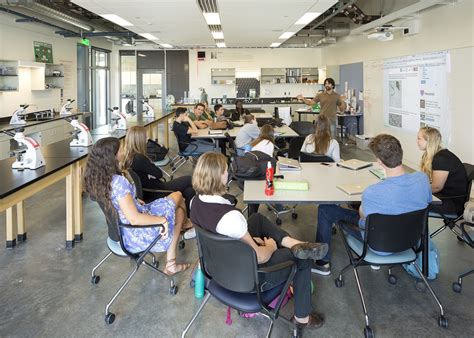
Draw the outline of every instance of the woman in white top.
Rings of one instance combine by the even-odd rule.
[[[334,139],[331,138],[330,121],[326,116],[319,116],[315,126],[314,134],[311,134],[307,136],[301,149],[301,152],[310,153],[315,153],[321,155],[325,155],[330,157],[336,162],[340,162],[340,150],[338,142]]]
[[[267,154],[271,157],[273,157],[274,147],[274,130],[272,126],[267,124],[261,128],[259,137],[249,144],[252,146],[252,151],[259,151],[263,152]]]
[[[260,132],[255,117],[251,114],[247,114],[244,118],[244,125],[238,132],[236,136],[235,143],[237,147],[242,149],[259,136]]]

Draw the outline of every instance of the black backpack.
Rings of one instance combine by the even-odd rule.
[[[169,150],[155,141],[151,139],[148,139],[147,144],[147,156],[154,162],[158,161],[162,161],[166,156]]]
[[[272,157],[267,154],[260,151],[251,151],[242,156],[234,157],[232,161],[229,169],[231,173],[235,178],[245,180],[245,179],[260,180],[264,180],[267,166],[267,163],[270,161],[274,169],[276,166],[276,160]]]

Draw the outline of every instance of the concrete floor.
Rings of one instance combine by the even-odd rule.
[[[107,232],[103,217],[97,205],[84,199],[85,219],[84,240],[72,250],[65,250],[65,183],[60,182],[26,201],[26,217],[28,229],[28,241],[11,250],[0,246],[0,337],[94,337],[98,336],[139,337],[178,337],[201,301],[195,299],[193,289],[189,288],[190,271],[177,275],[176,280],[179,288],[177,296],[168,294],[168,282],[147,269],[141,269],[111,309],[117,316],[112,326],[104,323],[104,306],[132,268],[131,262],[127,259],[112,256],[99,271],[102,280],[97,286],[90,283],[90,270],[108,251],[105,243]],[[441,274],[431,284],[443,303],[449,323],[449,330],[437,326],[438,311],[430,295],[416,290],[413,279],[400,268],[394,268],[398,279],[397,285],[389,285],[386,268],[374,271],[367,267],[361,269],[360,274],[373,329],[378,337],[428,336],[433,337],[474,337],[474,308],[472,304],[474,297],[474,276],[466,278],[461,295],[451,291],[451,284],[458,274],[474,266],[473,250],[455,240],[452,233],[445,231],[434,239],[441,253]],[[331,276],[325,277],[313,274],[315,289],[312,300],[315,308],[326,315],[326,323],[321,329],[306,332],[305,336],[344,337],[363,337],[363,315],[352,272],[346,273],[345,288],[337,289],[333,283],[337,273],[348,261],[341,239],[337,234],[333,240],[333,271]],[[263,316],[245,320],[232,311],[233,324],[229,326],[225,324],[227,308],[212,298],[189,333],[189,337],[262,337],[266,334],[267,321]],[[317,208],[307,205],[297,207],[298,219],[293,221],[290,215],[282,216],[283,227],[299,239],[314,240]],[[197,260],[197,251],[194,241],[189,241],[178,257],[181,261],[193,262]],[[349,158],[373,159],[370,154],[349,146],[342,149],[342,157]],[[285,324],[277,321],[271,337],[290,337],[290,331]],[[0,222],[0,238],[5,238],[5,217],[3,212]],[[282,310],[288,317],[293,311],[293,301]],[[192,168],[188,165],[181,173],[190,173]],[[273,218],[264,206],[259,210]],[[431,222],[430,228],[435,230],[437,222]]]

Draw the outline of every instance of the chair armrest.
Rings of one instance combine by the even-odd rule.
[[[259,273],[265,273],[263,274],[279,271],[293,266],[294,264],[295,266],[295,262],[291,261],[287,261],[271,266],[267,267],[263,267],[258,270]]]
[[[156,189],[146,188],[142,188],[143,193],[144,192],[161,193],[169,194],[175,192],[172,190],[168,190]]]
[[[457,195],[447,196],[439,194],[435,194],[435,196],[439,198],[441,200],[448,200],[457,198],[466,197],[467,195],[468,194]]]
[[[366,230],[361,228],[356,225],[352,223],[346,222],[339,222],[339,223],[342,228],[344,227],[349,228],[353,230],[362,232],[366,232]]]
[[[153,228],[157,227],[162,228],[161,232],[162,231],[164,230],[164,226],[162,224],[144,225],[137,226],[129,224],[119,224],[119,227],[128,228]]]

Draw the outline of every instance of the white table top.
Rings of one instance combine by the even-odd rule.
[[[197,134],[192,136],[193,139],[222,139],[226,137],[224,135],[227,131],[231,137],[235,138],[238,132],[242,127],[234,127],[234,129],[224,130],[219,134],[215,134],[209,135],[209,128],[199,129]],[[281,126],[283,127],[278,127],[274,128],[277,137],[295,137],[299,136],[295,131],[286,125]]]
[[[369,172],[369,169],[376,168],[381,168],[375,163],[370,167],[355,171],[336,166],[334,162],[327,166],[321,165],[320,163],[301,163],[302,170],[298,172],[284,173],[284,180],[292,181],[305,180],[309,183],[309,190],[305,191],[279,190],[275,190],[274,196],[265,196],[265,181],[245,181],[244,186],[243,203],[276,203],[289,204],[293,203],[300,204],[310,203],[329,204],[360,202],[362,195],[349,195],[337,188],[336,185],[349,184],[354,184],[369,185],[374,184],[380,181],[376,176]],[[433,202],[440,201],[433,196]]]

